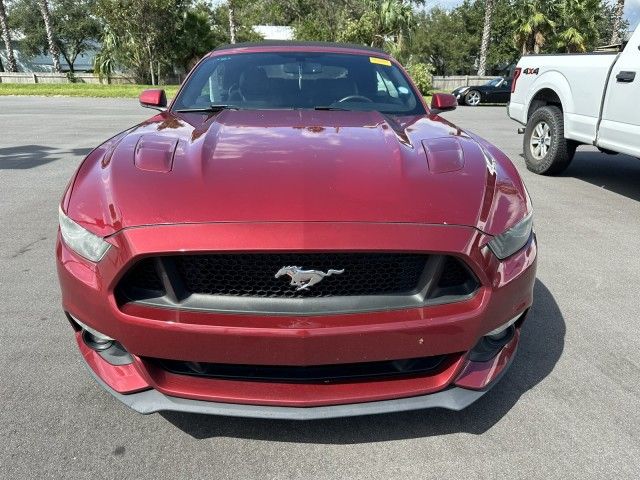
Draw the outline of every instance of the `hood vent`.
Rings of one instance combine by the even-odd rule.
[[[442,137],[422,141],[427,157],[428,165],[430,172],[438,174],[452,172],[460,170],[464,167],[464,153],[459,139],[454,137]]]

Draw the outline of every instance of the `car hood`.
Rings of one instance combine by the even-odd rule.
[[[471,87],[466,86],[462,86],[453,90],[452,93],[454,95],[456,95],[462,92],[463,91],[467,90]]]
[[[106,236],[124,228],[154,224],[221,222],[386,222],[463,225],[494,233],[517,221],[528,208],[528,197],[512,164],[498,151],[437,116],[391,117],[375,112],[310,111],[228,111],[215,114],[165,112],[115,137],[92,152],[81,166],[63,205],[70,217],[98,235]]]

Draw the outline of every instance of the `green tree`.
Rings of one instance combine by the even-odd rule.
[[[348,41],[352,39],[373,46],[381,48],[390,43],[395,44],[402,48],[404,39],[409,36],[415,22],[413,9],[411,3],[401,0],[370,0],[364,3],[364,9],[358,18],[350,18],[345,23],[345,27],[351,32],[342,36]]]
[[[495,2],[492,16],[490,41],[487,56],[485,74],[497,74],[504,75],[509,65],[515,63],[520,56],[520,52],[513,41],[513,28],[511,24],[513,17],[513,7],[512,2],[505,0],[500,0]],[[471,4],[468,12],[461,12],[467,26],[467,35],[474,40],[482,34],[484,18],[484,2],[476,0]],[[471,49],[475,52],[476,46],[472,44]],[[480,56],[479,50],[476,57]]]
[[[433,68],[430,64],[420,63],[413,63],[408,65],[408,72],[421,93],[426,95],[432,90],[433,82],[433,78],[432,74]]]
[[[15,59],[7,18],[5,5],[3,0],[0,0],[0,32],[2,36],[5,46],[7,57],[8,66],[7,68],[9,72],[17,72],[17,63]]]
[[[415,18],[413,3],[403,0],[368,0],[362,4],[362,11],[357,13],[355,17],[343,17],[342,24],[338,37],[338,41],[360,43],[380,48],[384,48],[398,59],[403,60],[408,60],[408,43],[415,26]]]
[[[237,42],[259,41],[263,38],[252,29],[253,25],[257,24],[255,13],[255,8],[261,4],[258,2],[252,2],[249,0],[233,0],[234,33],[235,37],[232,42],[229,20],[228,4],[223,4],[211,10],[210,17],[210,23],[219,44],[229,44]]]
[[[184,71],[189,71],[205,54],[218,46],[226,42],[227,38],[222,28],[215,28],[212,21],[212,12],[208,6],[203,3],[198,3],[191,7],[183,13],[183,18],[175,42],[175,50],[174,57],[176,65]]]
[[[622,34],[626,26],[623,18],[624,16],[625,0],[617,0],[615,8],[614,21],[612,27],[612,34],[610,42],[612,44],[616,44],[621,42],[622,38]]]
[[[92,41],[98,39],[100,34],[100,25],[90,13],[95,4],[95,0],[54,0],[49,3],[51,20],[55,35],[54,39],[57,49],[69,66],[70,71],[74,72],[74,66],[78,56],[92,47]],[[44,23],[38,11],[34,9],[32,0],[18,0],[12,8],[12,24],[23,33],[24,38],[21,42],[21,50],[28,55],[45,54],[49,49],[49,42]]]
[[[61,72],[61,68],[59,58],[59,49],[56,40],[53,23],[50,12],[48,0],[38,0],[37,4],[43,19],[47,41],[48,50],[53,62],[53,68],[55,72]]]
[[[354,0],[337,0],[330,2],[323,0],[283,0],[281,7],[277,10],[279,17],[288,19],[294,30],[294,37],[298,40],[333,41],[353,41],[368,44],[366,40],[359,40],[358,36],[363,33],[352,32],[347,34],[343,31],[347,28],[362,30],[355,26],[348,27],[348,22],[356,20],[367,12],[367,2]]]
[[[448,11],[437,7],[428,12],[418,14],[417,23],[413,36],[411,50],[412,60],[433,65],[435,75],[469,74],[472,67],[475,56],[472,44],[477,48],[478,43],[466,33],[463,17],[456,10]]]
[[[495,4],[495,0],[485,0],[485,13],[482,37],[480,52],[478,71],[477,74],[480,76],[485,76],[487,64],[487,59],[491,35],[491,29]]]
[[[598,35],[597,20],[601,13],[601,0],[561,0],[558,7],[558,20],[556,30],[556,47],[560,50],[570,53],[580,52],[584,52],[595,47],[599,39]]]
[[[94,73],[102,80],[106,79],[108,84],[118,65],[123,51],[121,42],[108,25],[104,27],[101,42],[101,47],[99,52],[95,55],[93,65]]]
[[[514,32],[514,40],[520,49],[522,54],[539,53],[547,40],[552,34],[557,23],[550,18],[556,18],[556,6],[554,2],[549,2],[542,0],[517,0],[514,4],[514,18],[512,25]]]
[[[236,9],[236,3],[232,0],[228,0],[227,4],[229,27],[229,32],[230,44],[236,44],[236,38],[237,26],[235,13]]]
[[[157,84],[162,73],[171,67],[173,53],[175,46],[174,39],[178,36],[180,23],[186,8],[186,0],[97,0],[96,11],[99,18],[108,28],[108,34],[117,38],[118,49],[111,52],[109,63],[122,65],[133,74],[137,82]]]

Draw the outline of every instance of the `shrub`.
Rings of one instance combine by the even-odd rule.
[[[433,82],[433,67],[431,64],[423,63],[413,63],[408,65],[407,69],[411,77],[422,94],[428,94],[432,90]]]

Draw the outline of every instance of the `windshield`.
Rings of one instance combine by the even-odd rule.
[[[496,87],[500,85],[503,80],[502,78],[496,78],[486,83],[487,86],[491,86]]]
[[[321,108],[376,111],[392,114],[425,114],[425,110],[400,69],[386,59],[362,55],[310,52],[270,53],[248,53],[214,56],[201,63],[181,91],[173,107],[174,110],[204,109],[212,105],[220,105],[244,109],[308,109]]]

